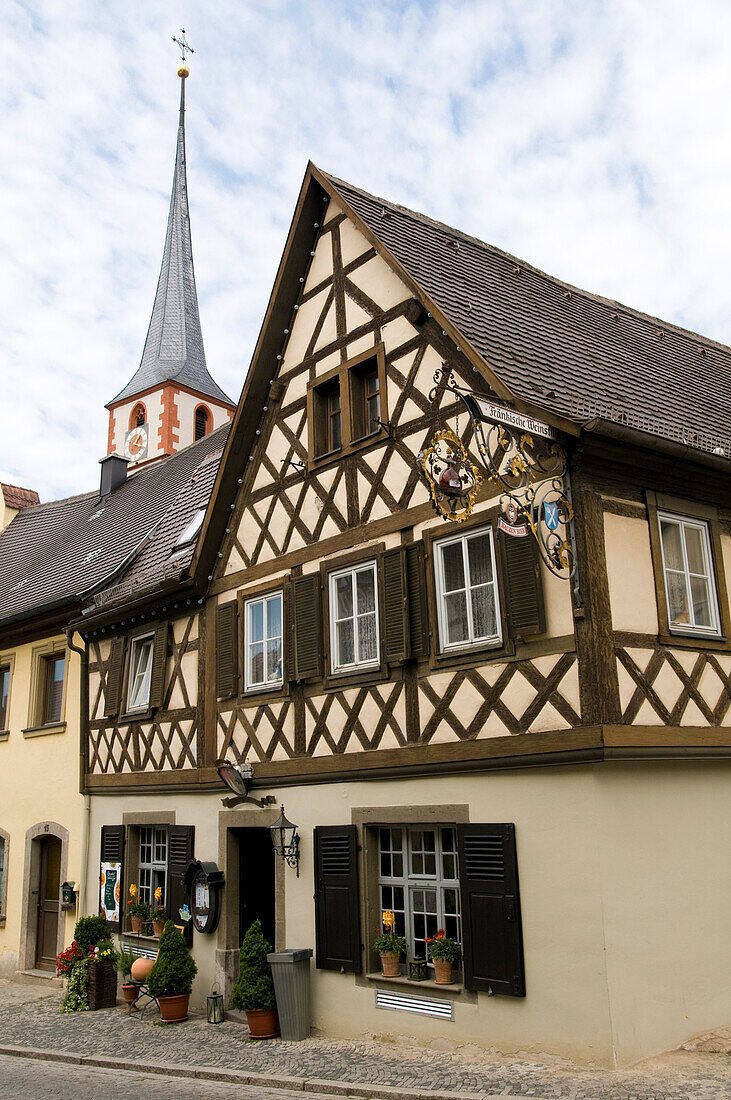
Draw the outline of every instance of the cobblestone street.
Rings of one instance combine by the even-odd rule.
[[[66,1016],[59,1011],[61,995],[0,980],[0,1049],[12,1047],[128,1061],[135,1066],[204,1067],[272,1078],[273,1087],[312,1092],[353,1092],[376,1097],[425,1091],[570,1100],[729,1100],[731,1096],[731,1059],[727,1054],[680,1050],[624,1071],[610,1071],[579,1067],[557,1059],[506,1057],[472,1049],[436,1051],[398,1043],[311,1038],[298,1044],[274,1040],[259,1044],[248,1039],[242,1023],[228,1020],[217,1026],[208,1025],[201,1016],[193,1016],[185,1025],[161,1025],[156,1012],[149,1012],[143,1020],[126,1014],[123,1008]]]

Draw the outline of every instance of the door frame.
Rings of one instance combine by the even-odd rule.
[[[22,908],[18,967],[20,971],[34,970],[36,966],[37,938],[38,934],[38,914],[41,868],[41,840],[47,836],[54,836],[61,841],[60,872],[60,882],[66,881],[68,872],[69,831],[57,822],[43,820],[26,831],[23,882],[23,896],[24,900]],[[64,948],[65,912],[59,905],[56,944],[58,955]]]

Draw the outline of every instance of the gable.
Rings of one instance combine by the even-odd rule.
[[[449,350],[435,339],[440,335],[433,322],[426,326],[413,319],[413,294],[331,198],[319,228],[292,321],[282,333],[282,348],[268,405],[252,453],[252,464],[242,481],[230,531],[216,575],[235,573],[428,502],[428,493],[416,469],[415,457],[432,435],[436,423],[453,426],[458,410],[451,394],[440,392],[435,403],[430,400],[435,374]],[[388,413],[388,425],[361,447],[313,465],[307,391],[351,360],[381,347],[385,366],[385,395],[381,393],[382,409]]]

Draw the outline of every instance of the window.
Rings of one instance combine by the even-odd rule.
[[[65,662],[65,655],[51,655],[42,658],[41,673],[41,704],[40,725],[52,725],[57,724],[61,721]]]
[[[159,886],[162,890],[161,905],[166,905],[167,899],[168,832],[166,827],[144,826],[139,830],[139,899],[151,905],[156,902],[155,891]]]
[[[175,549],[182,547],[193,541],[197,535],[202,525],[206,509],[201,507],[196,513],[181,533],[175,544]]]
[[[500,615],[492,529],[483,528],[475,532],[443,540],[435,544],[435,568],[440,639],[442,651],[483,643],[497,645],[501,643]]]
[[[331,668],[333,672],[345,671],[379,664],[379,642],[376,562],[365,564],[331,573],[329,577],[329,595],[331,643]]]
[[[143,426],[146,422],[146,413],[145,406],[141,403],[137,403],[130,414],[129,429]]]
[[[333,369],[308,385],[309,458],[311,462],[338,453],[345,453],[380,433],[387,418],[385,356],[384,345],[380,344]]]
[[[683,634],[720,635],[720,626],[708,524],[704,521],[667,513],[659,512],[658,517],[669,626],[671,631]]]
[[[154,645],[154,635],[150,634],[133,639],[130,654],[129,678],[127,707],[129,711],[146,709],[149,704]]]
[[[283,647],[283,595],[281,591],[258,598],[247,600],[245,604],[245,686],[247,690],[259,690],[263,688],[280,686],[283,681],[282,665]]]
[[[379,832],[379,884],[381,911],[392,910],[395,917],[395,932],[406,937],[408,958],[428,958],[426,939],[443,928],[448,936],[461,942],[460,906],[456,830],[452,825],[432,828],[408,826],[404,827],[380,827]]]
[[[194,421],[194,440],[197,441],[202,438],[210,432],[212,419],[210,411],[204,406],[200,406],[195,410]]]
[[[0,668],[0,731],[7,730],[9,723],[8,704],[9,698],[10,678],[11,672],[9,667]]]

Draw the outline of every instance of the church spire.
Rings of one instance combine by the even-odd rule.
[[[231,401],[215,382],[207,369],[200,322],[193,263],[187,188],[185,134],[185,83],[190,71],[185,61],[184,50],[191,50],[183,38],[182,43],[175,39],[181,47],[183,61],[177,70],[181,81],[179,117],[174,174],[163,256],[151,318],[139,368],[125,388],[114,398],[112,404],[141,393],[165,381],[183,385],[201,394],[231,405]]]

